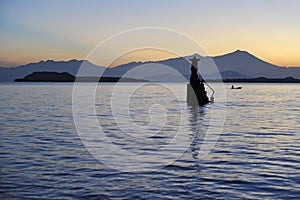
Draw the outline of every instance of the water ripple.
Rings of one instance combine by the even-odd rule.
[[[205,124],[210,117],[209,106],[199,112],[198,119],[187,119],[187,125],[192,130],[186,133],[187,137],[194,138],[193,142],[186,152],[177,161],[158,170],[132,173],[118,171],[110,168],[92,157],[82,144],[76,132],[72,116],[72,84],[52,84],[48,83],[43,85],[29,84],[22,85],[14,84],[1,84],[0,105],[0,199],[186,199],[300,199],[300,193],[300,153],[299,98],[300,94],[298,85],[289,84],[285,85],[267,85],[251,84],[243,85],[243,90],[238,91],[227,90],[228,102],[223,103],[227,110],[227,115],[223,132],[213,150],[205,157],[200,159],[197,154],[203,142],[203,135],[209,124]],[[151,136],[147,141],[122,135],[108,108],[109,96],[105,96],[112,86],[108,83],[96,103],[98,119],[108,137],[117,145],[129,151],[149,151],[166,144],[171,137],[170,135],[178,122],[176,116],[177,108],[169,104],[170,117],[173,121],[166,125],[161,134]],[[140,124],[147,123],[144,107],[138,107],[132,117]],[[156,89],[152,91],[153,97],[157,97],[163,92]],[[198,133],[194,132],[197,123],[201,123],[201,128]],[[138,117],[138,111],[143,111],[143,118]],[[178,90],[186,87],[178,84]],[[143,100],[144,96],[139,96],[139,100]],[[132,103],[139,106],[139,101]]]

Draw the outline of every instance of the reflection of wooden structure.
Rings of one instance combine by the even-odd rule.
[[[187,102],[192,105],[197,105],[202,106],[208,103],[209,101],[208,97],[207,96],[207,92],[205,91],[204,82],[204,81],[201,76],[199,79],[198,74],[198,61],[201,59],[198,59],[194,56],[191,60],[190,58],[191,64],[191,71],[190,82],[187,86]]]

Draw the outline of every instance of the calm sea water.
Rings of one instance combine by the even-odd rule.
[[[167,118],[158,135],[143,137],[143,132],[138,131],[124,118],[120,117],[121,121],[115,122],[110,107],[113,84],[104,84],[95,95],[95,106],[97,119],[107,136],[113,143],[130,152],[142,152],[151,149],[158,149],[165,145],[173,138],[172,134],[177,131],[180,122],[185,129],[183,135],[191,141],[188,146],[179,146],[171,151],[186,150],[175,162],[151,171],[138,170],[134,172],[121,171],[95,159],[85,147],[77,133],[72,114],[72,97],[73,85],[68,83],[21,83],[1,83],[0,88],[0,192],[1,199],[50,199],[54,198],[73,199],[188,199],[300,199],[300,84],[241,84],[243,90],[231,90],[229,84],[225,85],[226,100],[216,94],[216,102],[199,109],[186,106],[178,110],[178,102],[184,106],[184,92],[177,98],[164,87],[157,85],[150,85],[135,92],[129,104],[130,116],[136,125],[143,127],[162,116],[157,113],[166,110]],[[201,156],[201,149],[209,128],[222,128],[219,138],[211,151],[205,156]],[[216,127],[212,120],[218,111],[227,111],[223,127]],[[185,91],[185,84],[175,84],[167,85],[177,91]],[[120,126],[132,132],[130,137],[124,137]],[[123,85],[122,91],[126,91],[136,86],[132,83]],[[221,88],[220,84],[211,84],[215,88]],[[117,155],[111,155],[111,160],[116,160]],[[125,162],[120,156],[120,166]],[[87,97],[82,94],[82,102]],[[151,115],[158,115],[151,120]],[[164,162],[158,159],[156,163]],[[153,160],[143,161],[153,163]],[[89,88],[89,84],[82,86]],[[119,98],[120,103],[124,100]],[[151,105],[162,105],[155,107]]]

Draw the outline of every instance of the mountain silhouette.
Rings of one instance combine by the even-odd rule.
[[[101,67],[93,64],[88,61],[77,60],[73,59],[74,60],[64,61],[52,61],[54,60],[41,61],[37,63],[32,63],[15,67],[8,68],[0,67],[0,81],[3,82],[9,82],[13,81],[18,78],[22,78],[34,72],[40,71],[57,72],[67,72],[75,76],[82,62],[86,62],[86,63],[89,67],[89,69],[85,75],[88,76],[92,76],[98,72],[102,72],[106,69],[105,67]]]
[[[289,68],[285,67],[281,67],[271,64],[260,59],[251,54],[246,51],[237,50],[237,51],[227,54],[220,56],[212,57],[212,58],[221,71],[233,71],[252,77],[256,77],[279,78],[283,78],[288,76],[292,76],[296,78],[300,78],[300,68],[296,68],[292,67]]]
[[[86,70],[79,75],[84,76],[93,76],[103,73],[104,76],[115,77],[120,77],[126,74],[125,77],[153,80],[171,81],[177,78],[178,74],[171,74],[165,70],[161,70],[163,66],[167,66],[176,71],[188,80],[190,73],[190,64],[188,59],[194,56],[200,58],[199,69],[202,75],[206,78],[216,78],[218,73],[220,73],[224,79],[228,78],[232,79],[237,78],[253,78],[257,77],[276,78],[284,78],[289,76],[300,79],[300,67],[280,67],[264,61],[245,51],[238,50],[224,55],[212,57],[204,57],[197,54],[189,56],[174,58],[158,61],[136,62],[132,62],[120,65],[113,68],[106,68],[102,66],[98,66],[88,61],[84,60],[54,61],[53,60],[43,61],[28,64],[10,68],[0,67],[0,81],[13,81],[18,78],[22,78],[36,71],[61,72],[67,72],[75,76],[81,64],[84,62]],[[211,59],[214,61],[220,72],[212,70],[209,66]],[[128,73],[128,72],[138,66],[146,66],[136,73]],[[152,68],[156,70],[149,71]]]

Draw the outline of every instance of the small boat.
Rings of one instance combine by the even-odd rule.
[[[240,87],[234,87],[232,84],[231,89],[242,89],[242,87],[238,86]]]

